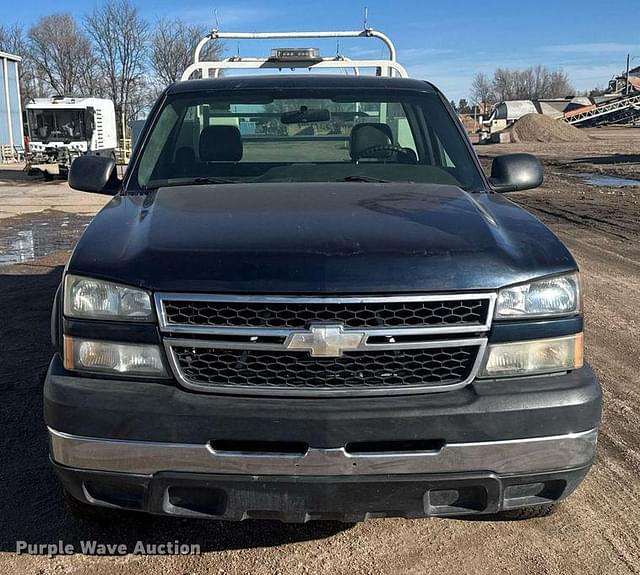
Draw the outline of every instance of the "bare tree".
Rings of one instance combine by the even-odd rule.
[[[197,45],[207,32],[206,28],[201,25],[191,25],[178,18],[164,18],[157,21],[151,35],[150,64],[160,89],[180,79],[185,69],[193,62],[194,52]],[[222,50],[221,44],[217,41],[210,41],[205,47],[203,59],[216,59],[220,57]]]
[[[23,27],[16,23],[12,25],[6,25],[0,24],[0,50],[9,53],[20,56],[25,44]]]
[[[79,81],[80,89],[80,93],[85,96],[100,97],[109,97],[109,93],[106,81],[101,72],[100,64],[98,59],[92,51],[81,64],[80,71],[80,76]]]
[[[471,87],[471,92],[472,102],[481,107],[482,113],[487,113],[488,109],[495,103],[496,98],[491,80],[484,73],[478,73],[474,78]]]
[[[600,97],[608,93],[608,89],[600,85],[599,85],[589,90],[584,90],[575,95],[590,97],[588,98],[595,98]]]
[[[54,14],[40,18],[29,30],[28,35],[31,50],[30,54],[36,71],[55,93],[66,95],[84,91],[81,82],[83,74],[83,69],[91,58],[91,46],[87,37],[79,28],[74,18],[69,14]]]
[[[561,70],[552,72],[551,77],[551,81],[549,89],[549,97],[567,97],[572,95],[575,93],[575,89],[571,83],[567,74],[564,71]]]
[[[23,102],[27,102],[29,99],[45,96],[48,88],[40,78],[35,69],[30,46],[23,27],[17,23],[10,26],[0,25],[0,51],[4,51],[21,57],[22,59],[19,65],[20,75],[20,89]]]
[[[574,90],[565,71],[551,71],[546,67],[538,65],[522,70],[515,70],[500,68],[496,69],[491,86],[497,100],[556,98],[562,98],[573,94]]]
[[[494,76],[492,84],[496,99],[502,101],[516,98],[515,93],[516,89],[514,81],[514,75],[512,71],[507,69],[499,68],[494,72]]]
[[[128,0],[107,0],[100,6],[95,8],[85,19],[85,27],[94,44],[98,67],[105,80],[107,94],[114,102],[116,112],[128,122],[136,117],[139,112],[141,94],[147,93],[145,77],[147,61],[147,49],[146,45],[149,35],[149,24],[141,17],[136,7]]]

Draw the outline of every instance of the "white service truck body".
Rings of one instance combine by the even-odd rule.
[[[26,105],[29,137],[28,155],[29,169],[42,171],[46,176],[66,172],[72,161],[78,156],[87,154],[98,155],[114,155],[117,147],[116,119],[114,106],[112,100],[88,97],[56,97],[36,99]]]

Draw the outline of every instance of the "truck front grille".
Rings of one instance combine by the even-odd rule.
[[[172,348],[176,362],[184,378],[190,383],[202,386],[241,388],[252,390],[260,389],[319,390],[385,389],[391,387],[411,388],[458,384],[469,377],[479,351],[479,346],[457,346],[416,349],[352,352],[333,358],[316,358],[300,352],[284,352],[257,350],[177,347]]]
[[[463,387],[473,380],[482,362],[497,296],[493,293],[323,297],[305,296],[216,295],[160,293],[155,296],[157,313],[167,355],[175,376],[182,386],[208,392],[265,395],[384,395],[427,392]]]
[[[422,301],[377,301],[328,303],[320,302],[282,302],[272,301],[258,302],[244,301],[240,302],[220,301],[184,301],[168,299],[163,301],[166,323],[183,326],[202,326],[301,329],[315,323],[339,323],[348,328],[414,327],[427,326],[480,325],[486,323],[489,305],[489,299],[470,299],[462,299]]]

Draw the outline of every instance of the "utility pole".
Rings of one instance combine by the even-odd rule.
[[[630,55],[628,52],[627,56],[626,65],[626,79],[625,94],[628,95],[629,93],[629,83],[630,63]]]

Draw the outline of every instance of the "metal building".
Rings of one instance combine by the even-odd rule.
[[[6,53],[0,51],[0,146],[10,146],[14,149],[23,149],[23,125],[21,99],[19,84],[19,67],[20,57]]]

